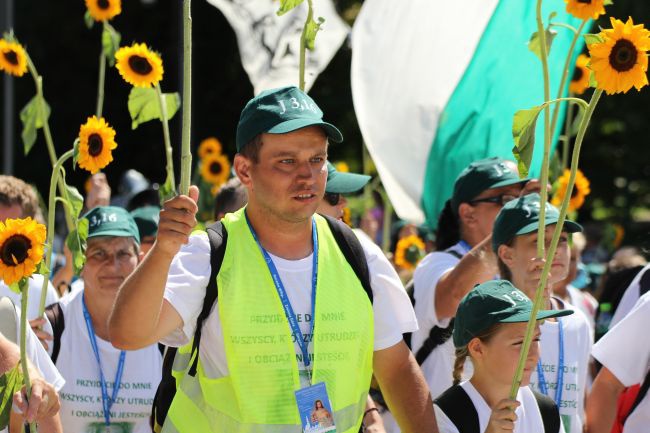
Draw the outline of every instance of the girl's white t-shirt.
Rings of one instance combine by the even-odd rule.
[[[517,418],[515,424],[514,433],[539,433],[544,432],[544,426],[540,411],[535,396],[528,386],[519,388],[517,399],[521,404],[515,411]],[[479,421],[479,432],[485,432],[488,425],[492,410],[470,381],[464,381],[460,385],[470,398],[477,412]],[[434,404],[434,408],[438,427],[440,433],[461,433],[442,410],[438,406]],[[561,423],[560,422],[560,433],[565,433]]]

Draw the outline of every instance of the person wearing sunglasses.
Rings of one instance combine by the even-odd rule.
[[[344,194],[350,194],[360,191],[370,180],[371,176],[354,173],[343,172],[337,171],[333,164],[327,161],[327,167],[328,173],[325,194],[318,207],[317,212],[341,220],[347,203]]]
[[[436,236],[437,250],[424,257],[414,272],[413,285],[414,306],[420,329],[411,335],[412,349],[422,369],[434,398],[451,386],[455,360],[453,344],[450,339],[453,327],[453,319],[461,299],[476,285],[493,279],[498,273],[496,258],[491,249],[491,232],[496,216],[504,204],[524,194],[538,189],[540,183],[536,180],[520,179],[514,164],[501,158],[494,157],[473,162],[461,172],[455,182],[452,196],[446,203],[440,216]],[[471,364],[466,362],[463,381],[471,376]]]

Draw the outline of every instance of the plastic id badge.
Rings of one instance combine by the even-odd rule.
[[[315,433],[336,432],[331,404],[327,393],[324,381],[306,388],[303,388],[295,392],[297,404],[301,420],[303,433]]]

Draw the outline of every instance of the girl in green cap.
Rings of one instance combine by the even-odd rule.
[[[539,346],[540,324],[536,326],[535,337],[527,357],[521,385],[515,400],[508,399],[511,383],[516,370],[527,325],[532,313],[532,302],[507,280],[492,280],[477,286],[463,298],[457,311],[453,334],[453,341],[458,356],[454,373],[454,385],[435,400],[436,417],[440,433],[478,433],[482,432],[497,433],[513,432],[518,433],[553,433],[564,432],[557,407],[551,399],[533,391],[527,386],[539,356]],[[468,356],[475,370],[471,379],[460,383],[460,370]],[[571,314],[572,311],[540,310],[535,317],[539,320]]]
[[[588,320],[581,310],[562,320],[548,320],[541,325],[540,358],[530,380],[531,388],[552,398],[559,407],[566,433],[582,433],[584,421],[584,402],[589,360],[593,339]],[[493,229],[493,249],[496,253],[500,276],[509,281],[532,299],[540,282],[544,260],[537,258],[537,230],[540,223],[540,198],[538,194],[529,194],[506,204],[498,214]],[[570,256],[569,240],[572,233],[582,231],[582,226],[568,219],[564,224],[544,294],[544,309],[575,310],[573,306],[552,295],[553,286],[563,281],[568,276]],[[545,238],[547,251],[559,217],[559,210],[547,203],[544,224],[546,228]]]

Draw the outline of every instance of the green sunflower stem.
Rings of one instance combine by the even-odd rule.
[[[37,93],[37,99],[38,115],[41,121],[49,156],[53,167],[56,164],[57,158],[48,120],[45,111],[45,102],[43,92],[42,76],[39,75],[29,55],[27,54],[28,69],[34,80]],[[68,230],[72,230],[74,226],[74,220],[67,209],[65,209],[65,217]],[[58,183],[60,196],[67,198],[67,191],[63,182]]]
[[[564,91],[564,90],[572,63],[573,56],[577,42],[585,26],[589,20],[585,18],[581,23],[579,27],[575,32],[567,54],[561,79],[557,94],[557,98],[561,97]],[[560,105],[557,105],[554,109],[551,124],[551,136],[554,136],[559,116]]]
[[[19,283],[21,294],[21,301],[20,346],[20,359],[27,399],[31,398],[31,384],[26,353],[26,336],[28,323],[27,312],[29,287],[26,276]],[[36,423],[30,423],[30,432],[37,432]]]
[[[184,41],[183,74],[182,133],[180,194],[188,195],[191,177],[192,164],[191,143],[191,133],[192,67],[192,28],[191,5],[191,0],[184,0],[183,14],[184,18]]]
[[[75,149],[71,149],[62,155],[55,163],[52,171],[48,199],[47,239],[46,244],[48,249],[45,256],[46,268],[50,269],[51,265],[54,236],[56,197],[56,190],[55,185],[66,182],[61,175],[62,167],[64,162],[73,157]],[[39,317],[43,317],[45,307],[48,283],[49,280],[47,276],[44,276],[39,307]],[[67,209],[65,205],[63,209]]]
[[[299,72],[299,88],[304,91],[305,89],[305,69],[307,44],[306,37],[307,33],[308,25],[313,18],[313,0],[308,0],[308,11],[303,30],[301,34],[300,43]]]
[[[174,177],[173,154],[169,130],[167,107],[166,102],[159,83],[157,83],[155,88],[158,96],[160,110],[162,118],[161,120],[163,131],[166,160],[166,176],[167,174],[166,182],[169,182],[173,188],[176,188],[175,175]]]
[[[580,124],[573,151],[572,156],[569,179],[566,192],[561,205],[559,218],[554,231],[544,264],[539,285],[536,290],[533,307],[530,320],[529,320],[521,351],[517,369],[513,381],[509,397],[512,399],[516,398],[522,379],[526,361],[531,344],[536,323],[536,316],[542,305],[544,289],[546,286],[550,270],[566,217],[575,181],[581,148],[584,137],[591,118],[597,104],[602,94],[602,90],[597,89],[592,96],[583,118]]]
[[[104,97],[105,78],[106,60],[106,55],[102,52],[100,54],[98,84],[97,95],[96,116],[98,119],[102,117]]]
[[[545,217],[545,206],[548,199],[548,193],[547,189],[549,173],[549,166],[551,142],[550,131],[550,108],[548,104],[544,108],[544,146],[540,180],[542,186],[540,192],[541,200],[540,221],[544,221]],[[550,101],[550,82],[548,64],[548,57],[546,35],[542,15],[542,0],[537,0],[536,11],[537,31],[540,41],[540,56],[542,65],[544,85],[544,101]],[[543,223],[540,223],[537,236],[537,255],[540,259],[544,257],[545,243],[544,239],[545,235],[545,228]]]

